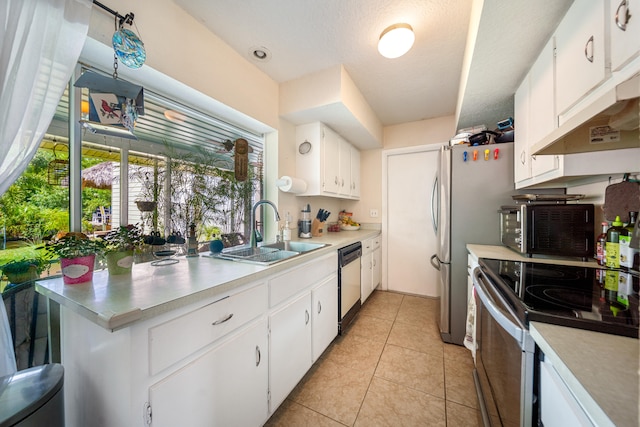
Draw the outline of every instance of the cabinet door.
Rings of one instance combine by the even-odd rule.
[[[364,303],[371,293],[371,288],[373,269],[373,256],[371,251],[362,256],[361,261],[361,303]]]
[[[372,293],[381,282],[381,249],[377,247],[372,253],[372,270],[371,291]]]
[[[324,172],[323,181],[323,191],[329,193],[339,193],[341,188],[340,183],[340,139],[338,135],[330,129],[323,125],[323,168]]]
[[[515,131],[514,136],[514,179],[516,183],[522,181],[531,177],[531,170],[529,150],[529,142],[530,138],[529,131],[529,110],[530,102],[529,93],[530,79],[528,74],[516,91],[514,98]]]
[[[360,198],[361,193],[360,162],[360,152],[356,147],[351,146],[350,160],[351,172],[351,182],[350,195],[355,198]]]
[[[350,144],[341,138],[340,137],[339,152],[339,169],[340,167],[339,176],[339,193],[342,195],[350,195],[351,193],[351,146]]]
[[[556,70],[557,110],[558,114],[563,114],[572,106],[605,78],[605,8],[607,3],[600,0],[583,0],[578,2],[574,2],[559,25],[555,34],[556,44]]]
[[[332,276],[312,290],[312,362],[315,362],[338,334],[338,297],[337,276]]]
[[[152,415],[152,423],[154,427],[172,427],[180,425],[203,426],[262,425],[268,417],[268,368],[267,323],[264,318],[220,346],[208,352],[188,365],[150,387],[149,391]]]
[[[271,412],[280,405],[311,366],[312,355],[311,350],[311,293],[307,292],[282,308],[269,316],[270,328],[269,364],[270,390],[271,395],[270,408]]]
[[[531,147],[553,131],[557,126],[557,117],[555,113],[554,74],[554,41],[552,37],[545,46],[530,70],[529,75],[530,83],[529,94],[529,121],[527,128],[529,136],[528,145],[528,151],[531,152]],[[552,155],[530,156],[531,170],[531,176],[537,176],[558,168],[557,156]]]
[[[611,37],[611,65],[613,72],[620,69],[640,53],[640,0],[611,0],[610,5],[610,15],[612,21],[610,25]]]

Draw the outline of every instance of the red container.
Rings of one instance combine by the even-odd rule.
[[[95,254],[70,259],[64,258],[60,259],[63,278],[63,282],[68,285],[88,282],[92,280],[95,261]]]

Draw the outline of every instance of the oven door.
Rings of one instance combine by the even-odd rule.
[[[476,318],[476,331],[477,341],[475,381],[484,426],[532,426],[533,399],[534,343],[527,330],[517,319],[504,299],[478,267],[474,271],[474,285],[477,311]]]

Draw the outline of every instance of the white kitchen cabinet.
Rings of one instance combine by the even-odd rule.
[[[366,300],[380,283],[381,281],[381,235],[361,241],[363,250],[361,261],[361,303],[364,303]]]
[[[267,323],[266,318],[262,318],[251,326],[150,387],[149,395],[152,412],[152,426],[157,427],[172,427],[180,425],[201,426],[258,426],[265,422],[268,417],[267,395],[268,391],[268,370]]]
[[[270,303],[269,321],[270,381],[270,411],[273,413],[304,375],[315,361],[337,335],[338,323],[337,252],[334,252],[272,277],[269,281]]]
[[[316,361],[338,334],[338,307],[337,294],[338,290],[337,281],[337,276],[333,275],[325,280],[313,289],[311,293],[312,299],[312,364]]]
[[[530,96],[530,75],[528,74],[517,89],[514,96],[514,116],[515,120],[514,141],[514,179],[517,187],[517,184],[531,178],[531,157],[529,152],[530,146],[529,122]]]
[[[363,305],[371,293],[371,285],[373,274],[373,256],[372,252],[373,238],[362,240],[361,273],[361,302]]]
[[[270,383],[270,408],[272,412],[279,406],[312,365],[311,304],[311,292],[307,291],[279,309],[271,313],[269,317],[270,337],[269,341],[270,361],[269,371]],[[337,314],[335,320],[337,325]]]
[[[296,128],[296,140],[299,147],[305,142],[309,142],[312,148],[308,151],[299,149],[296,153],[296,175],[307,183],[307,188],[305,192],[300,194],[305,196],[318,195],[351,199],[360,199],[360,153],[356,148],[327,126],[319,122],[309,124],[301,125]]]
[[[610,21],[611,63],[612,71],[617,71],[623,67],[640,54],[640,0],[610,0],[610,11],[609,15]]]
[[[607,77],[605,58],[606,41],[605,36],[605,11],[607,3],[600,0],[582,0],[578,2],[574,2],[558,26],[555,33],[556,55],[556,111],[560,116]]]
[[[579,403],[550,362],[544,360],[540,362],[540,383],[539,390],[540,420],[545,427],[583,427],[594,426]]]
[[[361,162],[360,157],[360,151],[356,148],[354,146],[350,146],[350,179],[351,185],[349,191],[349,193],[352,198],[359,199],[361,195],[361,175],[360,177],[361,170],[360,166]]]

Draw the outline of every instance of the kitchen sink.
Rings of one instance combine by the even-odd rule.
[[[254,248],[247,247],[233,248],[226,249],[219,253],[211,256],[216,258],[261,265],[269,265],[312,251],[329,245],[326,244],[288,241],[286,242],[279,242],[261,246]]]
[[[295,241],[287,241],[283,242],[278,242],[262,246],[258,248],[273,248],[278,250],[291,251],[295,252],[304,253],[312,251],[330,245],[323,243],[315,243]]]

